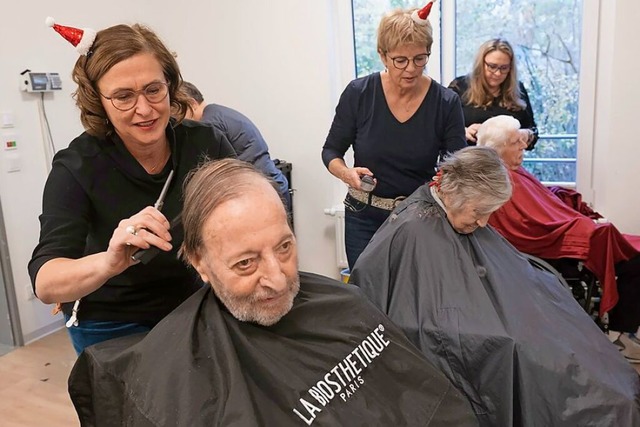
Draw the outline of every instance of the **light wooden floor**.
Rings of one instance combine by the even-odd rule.
[[[67,392],[67,381],[69,373],[76,359],[75,353],[65,330],[61,330],[36,342],[20,348],[0,357],[0,426],[5,427],[58,427],[79,426],[79,422]]]
[[[0,427],[60,427],[79,426],[79,422],[67,392],[67,378],[76,359],[75,353],[65,330],[61,330],[25,347],[19,348],[0,358]],[[635,364],[635,368],[640,374],[640,364]]]

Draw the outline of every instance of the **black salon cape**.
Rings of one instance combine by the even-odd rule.
[[[638,375],[557,279],[550,274],[533,268],[524,257],[490,227],[481,228],[468,235],[456,234],[425,184],[400,205],[378,231],[358,260],[350,279],[407,334],[409,338],[468,397],[483,426],[640,426],[639,403],[640,385]]]
[[[69,380],[69,391],[83,426],[274,426],[442,426],[477,425],[477,421],[467,401],[443,375],[430,364],[393,323],[369,302],[356,287],[308,273],[301,273],[301,288],[291,311],[274,326],[264,327],[238,321],[222,307],[210,289],[200,290],[162,321],[148,334],[112,340],[87,348],[76,362]],[[360,345],[364,346],[371,360],[360,351],[352,354]]]

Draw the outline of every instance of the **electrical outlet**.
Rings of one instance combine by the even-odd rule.
[[[25,291],[26,299],[28,300],[32,300],[36,298],[35,293],[34,295],[33,289],[31,283],[27,283],[25,286]]]

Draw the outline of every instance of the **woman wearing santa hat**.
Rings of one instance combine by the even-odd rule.
[[[382,18],[378,31],[377,49],[385,70],[352,81],[343,92],[336,108],[336,113],[322,152],[323,162],[330,172],[349,186],[345,202],[345,244],[349,267],[353,268],[358,257],[381,224],[385,221],[397,203],[433,177],[439,154],[466,147],[463,118],[460,100],[455,93],[434,81],[424,72],[430,56],[433,41],[431,24],[427,20],[433,1],[421,9],[397,10]],[[354,152],[354,167],[347,166],[343,156],[351,146]]]
[[[28,266],[36,295],[45,303],[61,303],[74,346],[78,354],[86,346],[115,337],[148,330],[198,288],[195,277],[175,256],[182,239],[180,221],[175,221],[182,209],[182,183],[186,175],[206,156],[212,159],[235,156],[234,152],[227,140],[210,126],[183,120],[189,102],[180,89],[182,78],[175,58],[153,31],[141,25],[117,25],[98,32],[61,26],[48,19],[47,23],[74,45],[81,54],[71,74],[78,87],[74,95],[85,131],[55,156],[44,190],[40,239]],[[140,258],[135,255],[140,249],[158,255]]]

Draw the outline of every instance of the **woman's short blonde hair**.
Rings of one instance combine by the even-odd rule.
[[[382,18],[378,27],[377,48],[379,54],[385,54],[401,46],[410,45],[415,45],[424,46],[429,54],[433,43],[432,29],[431,24],[427,21],[426,25],[417,24],[411,17],[411,13],[418,9],[413,8],[408,10],[398,9],[391,12]]]
[[[73,95],[80,110],[81,121],[87,133],[102,138],[114,131],[113,125],[107,120],[107,114],[102,104],[100,94],[97,87],[97,82],[115,65],[138,54],[151,53],[159,62],[163,68],[164,76],[168,85],[172,114],[179,122],[184,118],[188,107],[188,99],[182,91],[182,77],[177,63],[174,56],[152,30],[140,24],[128,25],[121,24],[99,31],[88,55],[78,57],[72,73],[72,79],[79,85]]]

